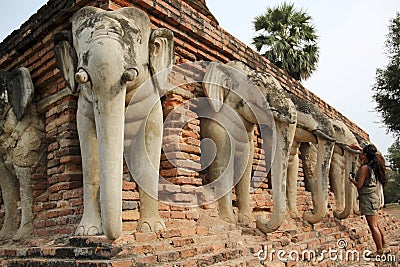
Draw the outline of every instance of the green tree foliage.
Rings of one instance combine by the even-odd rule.
[[[297,80],[307,79],[316,68],[319,58],[319,48],[317,44],[318,39],[315,28],[311,23],[311,17],[302,10],[298,11],[295,9],[293,4],[285,3],[274,8],[268,8],[265,14],[256,17],[253,23],[256,31],[261,33],[252,39],[256,48],[259,53],[262,49],[266,49],[264,56],[277,66],[288,72],[291,76]]]
[[[384,192],[385,196],[385,201],[386,203],[390,203],[397,202],[400,197],[400,140],[396,140],[388,150],[388,152],[387,159],[390,166],[391,170],[389,173],[389,181],[385,188]]]
[[[376,74],[376,82],[373,88],[374,93],[373,97],[377,104],[376,110],[380,113],[383,119],[383,123],[387,126],[388,130],[392,132],[399,137],[400,135],[400,13],[397,13],[395,18],[390,20],[389,31],[385,45],[386,51],[389,58],[389,62],[387,66],[381,69],[377,69]]]

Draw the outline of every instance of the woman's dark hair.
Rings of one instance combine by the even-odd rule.
[[[373,170],[374,173],[377,178],[381,183],[384,187],[387,183],[386,171],[386,167],[385,160],[381,153],[377,150],[376,146],[372,144],[367,144],[363,149],[363,153],[365,153],[367,157],[368,161],[368,165],[370,165]]]

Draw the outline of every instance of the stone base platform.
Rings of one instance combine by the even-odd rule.
[[[214,218],[199,219],[198,226],[178,229],[171,229],[157,233],[130,233],[124,232],[122,237],[114,241],[107,240],[104,236],[88,237],[66,237],[46,242],[40,239],[32,240],[29,245],[17,244],[4,244],[0,250],[0,262],[2,266],[55,266],[59,267],[74,266],[116,266],[120,267],[137,266],[167,266],[172,267],[195,266],[242,266],[375,266],[376,261],[364,261],[362,254],[365,250],[375,251],[371,236],[364,218],[353,215],[347,219],[340,221],[328,216],[321,224],[309,225],[300,220],[288,219],[279,231],[266,235],[251,227],[243,227],[229,224]],[[400,266],[400,221],[387,214],[380,214],[380,224],[384,229],[391,252],[386,257],[385,262],[380,262],[378,266]],[[347,257],[346,251],[350,252],[359,251],[360,259],[352,259],[350,253]],[[282,255],[287,261],[283,261],[278,258],[279,250]],[[303,254],[306,250],[315,252],[315,256],[307,253]],[[261,249],[266,250],[266,254],[258,253]],[[330,250],[336,253],[329,255]]]

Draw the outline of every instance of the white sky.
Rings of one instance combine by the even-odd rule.
[[[389,19],[395,17],[396,11],[400,11],[400,0],[338,0],[334,1],[300,0],[292,0],[296,8],[305,10],[312,17],[320,38],[320,59],[317,70],[307,81],[303,82],[304,86],[316,94],[358,125],[370,134],[371,139],[385,155],[388,147],[394,142],[392,136],[385,131],[378,115],[374,110],[375,105],[372,101],[372,93],[371,88],[374,83],[376,69],[385,66],[388,58],[384,54],[384,44],[388,31]],[[274,0],[207,0],[207,5],[222,27],[239,39],[250,46],[251,38],[255,35],[252,22],[254,17],[265,12],[267,6],[275,6],[284,1]],[[23,23],[43,5],[48,1],[44,0],[20,0],[18,1],[10,1],[2,6],[0,20],[0,42]]]

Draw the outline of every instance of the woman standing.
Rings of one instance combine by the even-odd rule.
[[[349,179],[357,188],[359,196],[359,203],[361,214],[365,216],[377,249],[377,254],[384,254],[385,241],[383,232],[379,226],[377,216],[377,212],[380,207],[380,199],[376,192],[377,184],[378,180],[384,187],[387,182],[385,161],[382,155],[378,151],[374,144],[368,144],[362,149],[357,145],[351,145],[351,148],[362,150],[360,156],[361,166],[357,172],[355,179],[350,175]]]

